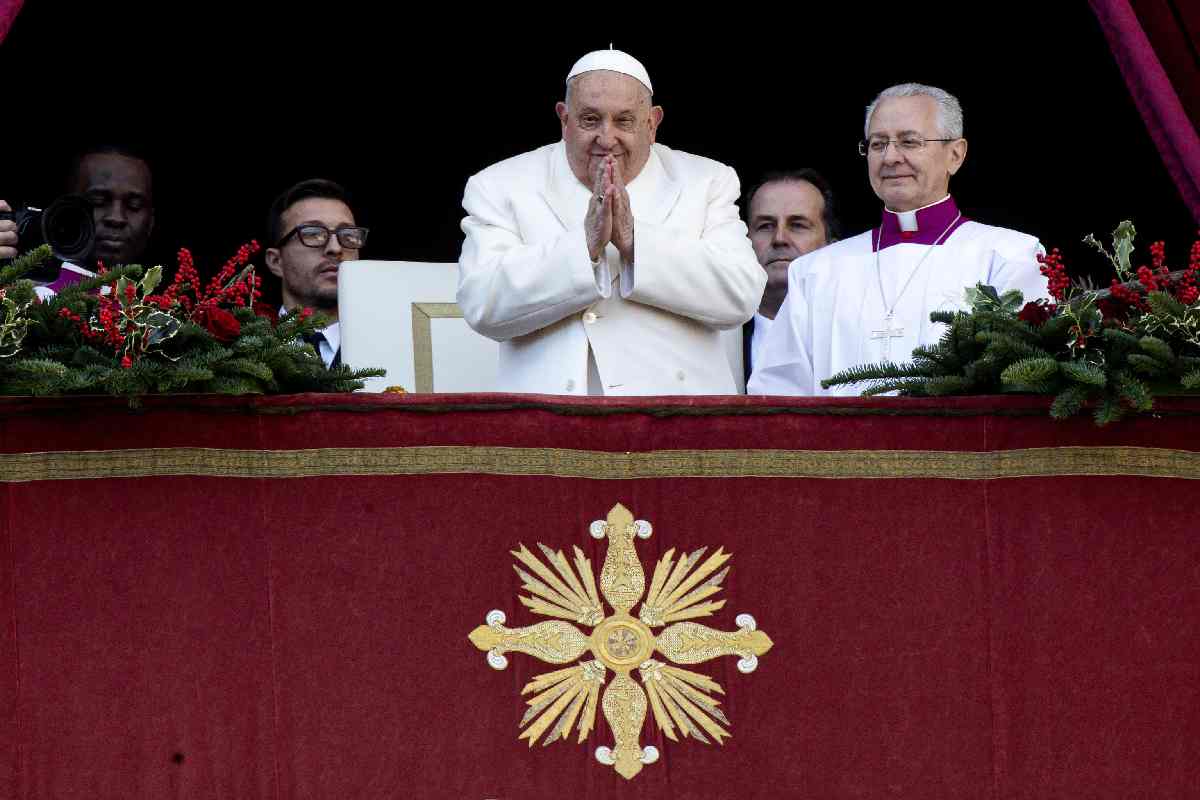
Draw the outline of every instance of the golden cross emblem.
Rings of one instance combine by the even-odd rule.
[[[712,601],[730,567],[722,568],[731,556],[720,548],[701,563],[707,547],[675,558],[674,547],[665,553],[655,567],[648,593],[644,571],[635,549],[635,539],[651,537],[652,527],[617,503],[604,521],[593,522],[589,533],[597,539],[608,538],[609,545],[600,575],[600,592],[614,612],[607,616],[598,594],[592,566],[579,547],[574,547],[574,570],[562,552],[538,545],[549,567],[522,544],[512,554],[520,564],[513,566],[530,596],[518,595],[520,602],[536,614],[567,620],[591,628],[590,636],[567,621],[546,621],[525,627],[507,628],[504,612],[493,610],[468,636],[494,669],[505,669],[507,652],[521,652],[551,664],[579,663],[537,676],[521,690],[529,707],[519,725],[531,748],[544,733],[543,746],[568,737],[577,721],[578,743],[582,743],[594,726],[597,705],[601,705],[614,737],[614,747],[597,747],[596,758],[629,780],[660,757],[657,748],[639,744],[648,707],[666,738],[678,742],[676,731],[708,744],[710,736],[720,744],[731,726],[713,695],[725,693],[710,677],[652,658],[656,652],[675,664],[697,664],[722,656],[739,656],[738,670],[749,674],[773,644],[748,613],[736,617],[737,631],[721,631],[688,620],[709,616],[725,605],[725,600]],[[646,594],[636,619],[628,612]],[[616,674],[599,698],[609,669]],[[593,659],[578,662],[589,649]],[[629,674],[637,668],[640,685]],[[652,629],[667,626],[656,636]]]

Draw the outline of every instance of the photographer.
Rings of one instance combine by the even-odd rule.
[[[76,157],[67,188],[69,192],[80,194],[92,205],[96,242],[88,267],[94,267],[96,260],[108,266],[139,263],[147,248],[154,224],[154,211],[151,168],[145,158],[129,148],[116,145],[102,145],[84,150]]]
[[[154,225],[153,191],[151,169],[145,158],[130,148],[118,145],[101,145],[82,149],[73,161],[66,187],[67,192],[81,197],[91,209],[95,240],[88,256],[63,263],[57,277],[47,288],[54,291],[93,274],[97,261],[109,266],[138,263],[145,254]],[[17,226],[12,220],[0,220],[0,260],[18,255]],[[11,211],[10,205],[0,199],[0,211]],[[18,249],[25,249],[27,243],[21,243]]]

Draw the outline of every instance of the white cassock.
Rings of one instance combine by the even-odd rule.
[[[886,362],[907,363],[915,347],[936,343],[947,327],[929,320],[932,310],[966,310],[965,289],[983,283],[1000,291],[1020,290],[1027,301],[1047,296],[1047,280],[1040,272],[1037,255],[1045,252],[1036,238],[1020,232],[964,220],[950,196],[932,206],[899,214],[885,210],[880,227],[809,253],[790,264],[788,294],[771,328],[747,388],[749,395],[858,395],[863,385],[844,385],[823,389],[819,381],[853,366]]]
[[[734,394],[738,390],[718,331],[737,327],[751,317],[762,296],[766,274],[757,261],[737,211],[739,181],[730,166],[654,144],[645,167],[627,187],[635,224],[633,265],[625,266],[611,242],[597,264],[591,263],[583,225],[593,194],[571,172],[562,141],[493,165],[469,179],[462,202],[468,215],[461,224],[466,237],[459,262],[458,303],[470,327],[500,343],[499,387],[501,391],[583,395]]]

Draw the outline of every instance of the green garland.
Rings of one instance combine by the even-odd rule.
[[[1155,396],[1200,391],[1200,302],[1196,285],[1200,264],[1200,241],[1193,245],[1188,268],[1172,273],[1166,265],[1162,242],[1152,246],[1153,267],[1132,268],[1134,225],[1124,221],[1114,232],[1111,253],[1091,236],[1084,240],[1106,255],[1118,273],[1109,289],[1098,290],[1069,281],[1057,249],[1044,259],[1042,268],[1057,304],[1040,301],[1025,303],[1020,291],[1000,292],[983,284],[967,290],[968,311],[931,313],[930,321],[947,326],[938,343],[913,350],[911,363],[899,364],[888,362],[849,368],[821,382],[824,387],[865,383],[864,396],[896,391],[905,397],[1016,393],[1053,395],[1050,414],[1057,419],[1071,417],[1090,405],[1097,425],[1109,424],[1130,411],[1150,411]]]
[[[276,322],[255,312],[251,298],[257,285],[252,266],[208,295],[180,279],[162,294],[154,295],[162,276],[162,267],[123,266],[71,286],[43,303],[37,299],[32,282],[22,277],[51,257],[47,246],[21,256],[0,271],[0,395],[114,394],[126,396],[177,392],[231,394],[319,392],[348,392],[362,388],[364,378],[385,374],[378,369],[329,368],[303,337],[328,325],[329,319],[306,310],[285,315]],[[236,291],[244,292],[243,306],[229,300]],[[103,286],[110,287],[106,297],[95,293]]]

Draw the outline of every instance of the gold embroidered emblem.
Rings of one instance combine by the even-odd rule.
[[[590,534],[597,539],[608,537],[609,546],[600,574],[600,592],[614,612],[606,617],[591,564],[579,547],[574,547],[574,570],[563,553],[538,543],[546,564],[522,544],[512,553],[520,565],[513,565],[528,595],[517,599],[534,613],[559,619],[508,629],[504,613],[494,609],[469,636],[471,643],[487,653],[487,662],[497,670],[507,667],[506,652],[521,652],[551,664],[569,664],[590,652],[593,658],[537,676],[522,689],[528,708],[519,725],[531,748],[540,737],[544,746],[569,736],[577,722],[578,743],[582,743],[594,727],[597,705],[601,707],[613,733],[614,747],[597,747],[596,758],[629,780],[660,756],[655,746],[641,747],[639,739],[648,710],[652,710],[656,724],[667,738],[678,743],[677,733],[708,743],[728,737],[731,725],[714,696],[725,691],[708,676],[653,659],[656,652],[675,664],[696,664],[722,656],[737,655],[739,671],[749,674],[773,644],[748,613],[736,617],[737,631],[716,630],[689,620],[711,615],[725,605],[725,600],[712,600],[728,572],[729,555],[720,548],[701,563],[707,548],[676,557],[673,547],[657,562],[647,591],[645,573],[635,550],[635,538],[650,538],[653,528],[617,503],[604,521],[592,522]],[[616,675],[599,698],[609,669]],[[629,611],[646,594],[636,618]],[[580,631],[576,624],[592,628],[590,635]],[[636,668],[641,685],[629,675]],[[651,629],[667,626],[657,636]]]

